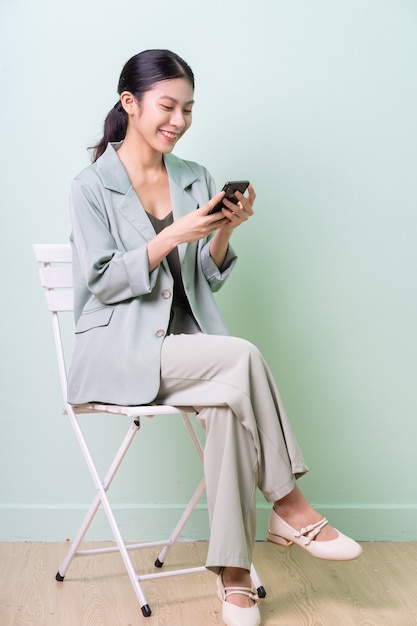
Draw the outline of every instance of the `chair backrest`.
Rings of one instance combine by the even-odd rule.
[[[48,307],[51,312],[68,311],[73,311],[73,283],[71,261],[72,263],[72,257],[70,244],[33,244],[36,260],[44,265],[40,269],[41,284],[47,290],[46,294]]]
[[[73,311],[74,303],[73,293],[72,260],[71,248],[70,244],[34,244],[33,248],[37,262],[42,264],[40,271],[41,286],[45,288],[47,304],[52,317],[52,322],[62,390],[65,403],[67,395],[67,378],[64,351],[59,317],[60,313]]]

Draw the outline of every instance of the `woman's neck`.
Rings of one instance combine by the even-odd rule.
[[[146,181],[159,178],[165,171],[165,167],[163,158],[163,154],[152,149],[149,146],[134,140],[127,135],[117,153],[129,175],[132,179],[131,173],[137,181],[139,179]]]
[[[155,151],[151,151],[147,145],[143,150],[129,142],[123,142],[118,151],[119,157],[127,173],[133,188],[139,199],[144,209],[150,214],[159,219],[165,218],[172,210],[169,186],[168,176],[163,159],[163,154]]]

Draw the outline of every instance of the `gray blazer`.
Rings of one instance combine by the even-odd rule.
[[[70,205],[71,213],[76,333],[73,357],[68,375],[68,401],[72,403],[95,401],[128,405],[149,403],[157,396],[160,383],[160,352],[169,324],[173,290],[173,278],[166,260],[149,273],[146,243],[155,236],[155,231],[134,190],[116,151],[120,144],[109,144],[104,154],[94,163],[81,172],[72,183]],[[193,313],[202,331],[211,334],[229,334],[212,295],[222,286],[236,262],[236,256],[230,246],[222,268],[218,269],[209,256],[209,238],[198,242],[179,245],[179,252],[184,286]],[[165,155],[164,160],[168,172],[174,220],[204,204],[215,194],[214,182],[206,169],[196,163],[182,160],[173,155]]]

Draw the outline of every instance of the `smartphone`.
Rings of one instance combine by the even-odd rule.
[[[239,191],[243,194],[249,186],[249,181],[245,180],[241,180],[239,181],[230,181],[226,182],[222,189],[225,193],[224,198],[211,209],[208,214],[212,214],[221,211],[222,208],[226,208],[223,203],[223,199],[225,198],[237,205],[238,201],[234,194],[235,191]]]

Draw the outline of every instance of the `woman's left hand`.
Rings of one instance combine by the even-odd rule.
[[[223,199],[223,203],[227,207],[222,209],[223,219],[219,220],[215,234],[210,243],[210,254],[219,269],[221,268],[227,252],[229,240],[235,228],[248,220],[253,213],[253,206],[256,195],[253,187],[249,184],[247,197],[237,191],[235,195],[238,200],[237,205],[227,200]]]
[[[253,186],[250,184],[248,188],[248,195],[246,196],[238,191],[235,192],[235,196],[238,201],[237,205],[223,198],[223,204],[227,207],[222,209],[222,213],[227,220],[222,220],[218,230],[221,231],[230,231],[230,234],[237,227],[249,219],[249,217],[254,214],[253,207],[256,196]]]

